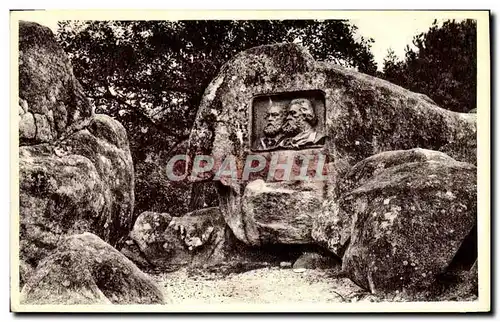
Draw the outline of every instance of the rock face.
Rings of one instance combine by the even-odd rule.
[[[135,223],[133,229],[130,233],[131,238],[139,248],[141,254],[148,263],[156,267],[163,267],[184,265],[190,262],[190,256],[188,252],[180,241],[177,232],[169,226],[173,218],[166,213],[145,212],[140,214]]]
[[[351,236],[354,214],[348,209],[342,209],[340,206],[342,202],[351,191],[361,186],[367,181],[389,168],[409,163],[433,161],[440,162],[455,162],[452,158],[441,152],[416,148],[417,149],[406,150],[386,151],[367,158],[357,163],[346,172],[338,182],[336,189],[336,193],[340,196],[340,202],[336,200],[328,200],[322,210],[323,210],[314,220],[312,237],[315,241],[337,255],[342,257],[347,246]]]
[[[277,44],[252,48],[239,54],[223,66],[219,74],[210,84],[205,91],[190,138],[188,153],[193,164],[195,155],[212,155],[217,163],[231,155],[235,157],[239,175],[248,155],[261,156],[269,161],[273,156],[290,157],[302,154],[321,155],[326,156],[326,163],[323,169],[327,179],[320,182],[320,192],[306,196],[315,205],[330,202],[338,206],[340,195],[337,188],[340,180],[349,168],[366,158],[384,151],[412,149],[418,147],[437,151],[445,146],[454,151],[458,150],[476,134],[476,115],[448,111],[439,107],[425,95],[411,92],[386,81],[328,63],[316,62],[306,50],[295,44]],[[323,209],[311,210],[308,220],[292,219],[285,209],[294,204],[293,199],[307,193],[308,185],[301,181],[291,179],[277,185],[272,183],[284,181],[274,176],[268,177],[265,169],[246,180],[242,177],[219,180],[215,170],[190,178],[195,181],[215,179],[220,182],[221,208],[226,221],[237,238],[249,245],[257,246],[269,243],[310,243],[316,230],[311,223],[322,213]],[[313,91],[323,98],[324,104],[324,116],[321,121],[322,131],[327,137],[326,142],[322,145],[305,149],[265,151],[257,152],[252,148],[252,120],[264,114],[252,110],[260,97],[280,93],[299,99],[304,91]],[[256,192],[251,185],[258,179],[264,180],[265,192]],[[258,200],[259,207],[245,205],[246,201]],[[295,185],[291,192],[277,192]],[[471,161],[459,159],[461,152],[457,154],[458,161]],[[299,217],[303,214],[299,208]]]
[[[191,212],[182,217],[172,217],[166,213],[144,212],[138,217],[130,234],[131,238],[139,248],[140,254],[148,263],[157,268],[174,269],[187,265],[194,266],[212,265],[224,261],[226,257],[227,240],[225,235],[226,225],[218,207],[212,207]]]
[[[21,144],[32,143],[52,142],[60,137],[70,129],[77,127],[92,115],[92,109],[84,94],[81,86],[74,76],[70,61],[59,45],[50,29],[35,23],[21,21],[19,25],[19,90],[20,140]]]
[[[358,178],[361,185],[345,195],[340,205],[340,212],[352,215],[352,227],[349,246],[343,258],[343,270],[355,282],[361,286],[374,292],[385,291],[401,291],[405,289],[420,289],[428,287],[443,273],[452,262],[466,237],[475,229],[477,212],[476,167],[467,163],[458,162],[436,153],[427,156],[428,160],[395,164],[377,172],[369,179]],[[383,160],[394,161],[393,154],[375,156],[357,165],[358,170],[366,169],[365,174],[371,172],[374,164],[384,165]],[[422,151],[417,151],[415,158],[423,157]],[[401,152],[404,156],[410,152]]]
[[[299,191],[296,186],[292,187],[285,182],[280,182],[266,183],[262,180],[255,180],[247,185],[243,194],[242,201],[242,210],[245,215],[244,220],[246,223],[242,230],[247,241],[252,245],[309,243],[313,242],[311,235],[312,224],[316,214],[320,209],[322,203],[321,192],[322,185],[303,185]]]
[[[55,249],[62,235],[86,232],[94,233],[113,246],[130,231],[133,221],[134,191],[134,178],[133,165],[126,132],[122,125],[106,115],[95,115],[82,95],[80,86],[74,77],[67,57],[58,46],[50,30],[37,24],[20,22],[20,28],[20,129],[19,165],[20,203],[20,258],[28,265],[34,267]],[[48,126],[29,125],[23,120],[26,115],[31,119],[39,120]],[[35,135],[26,136],[28,132]]]
[[[166,299],[160,288],[148,276],[142,272],[127,258],[95,235],[87,233],[67,237],[62,241],[56,251],[42,261],[27,284],[23,288],[21,294],[21,301],[25,304],[160,304],[165,303]]]

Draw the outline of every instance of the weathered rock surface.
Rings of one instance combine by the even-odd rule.
[[[130,235],[131,239],[126,241],[121,252],[142,268],[148,271],[172,271],[186,266],[195,274],[213,273],[219,275],[225,275],[274,265],[278,266],[280,262],[294,260],[303,252],[302,245],[276,245],[272,247],[250,247],[237,239],[225,222],[219,207],[211,207],[190,212],[181,217],[172,217],[166,213],[143,212],[138,218]]]
[[[451,142],[441,147],[439,150],[447,154],[453,158],[460,161],[467,162],[472,164],[477,165],[477,137],[475,133],[471,133],[466,137],[462,140],[458,142],[456,141]]]
[[[417,148],[416,149],[406,150],[386,151],[367,158],[359,162],[349,169],[338,182],[336,189],[336,194],[340,196],[340,201],[333,199],[327,201],[321,212],[314,220],[313,225],[312,236],[315,242],[341,257],[342,257],[350,239],[354,213],[340,207],[341,202],[345,198],[344,195],[361,186],[367,181],[389,168],[408,163],[417,162],[435,161],[442,162],[455,162],[452,158],[441,152]]]
[[[445,159],[441,161],[432,160],[399,164],[383,170],[343,197],[340,207],[341,211],[353,215],[353,223],[350,243],[343,258],[343,270],[356,283],[372,292],[401,291],[405,289],[415,290],[428,287],[434,283],[437,277],[445,271],[455,257],[463,242],[475,227],[477,214],[476,167],[470,164]]]
[[[445,278],[441,277],[442,281],[441,281],[441,288],[435,288],[439,291],[441,291],[440,300],[445,301],[450,301],[477,300],[478,296],[478,273],[477,260],[469,270],[465,270],[454,272],[445,276]]]
[[[19,25],[19,90],[20,140],[21,144],[29,143],[30,144],[46,142],[52,142],[66,133],[69,129],[73,129],[92,116],[92,109],[84,94],[81,86],[74,76],[72,67],[68,58],[57,42],[51,30],[36,23],[21,21]]]
[[[98,237],[90,233],[68,236],[62,241],[55,252],[43,260],[37,268],[32,277],[23,288],[21,294],[21,301],[25,304],[161,304],[165,302],[166,298],[159,286],[154,283],[146,274],[142,272],[127,258]]]
[[[19,150],[20,218],[20,256],[27,266],[36,267],[39,261],[50,254],[56,247],[62,235],[92,232],[114,246],[130,232],[133,222],[134,190],[134,172],[126,131],[120,123],[108,116],[93,114],[89,104],[82,95],[80,86],[73,76],[67,57],[57,44],[50,30],[37,24],[21,22],[20,27],[20,113],[33,112],[29,119],[38,119],[48,126],[40,127],[36,122],[34,127],[20,119],[21,138]],[[23,131],[36,134],[28,139],[23,137]]]
[[[130,234],[131,238],[139,248],[141,256],[153,267],[175,269],[184,266],[195,266],[212,265],[226,260],[226,249],[228,241],[226,237],[226,225],[218,207],[212,207],[191,212],[182,217],[172,217],[166,213],[144,212],[138,217]],[[125,246],[125,249],[130,249],[130,246]]]
[[[309,269],[331,269],[337,266],[338,267],[341,263],[340,259],[336,258],[332,256],[326,256],[326,255],[313,252],[306,252],[297,259],[293,265],[293,269],[302,269],[300,268]]]
[[[470,157],[462,153],[452,154],[476,136],[476,114],[457,113],[442,109],[425,95],[411,92],[386,81],[329,63],[316,62],[308,52],[297,44],[278,44],[252,48],[239,54],[223,66],[219,74],[206,89],[190,138],[189,153],[192,162],[195,155],[204,154],[212,155],[218,163],[230,154],[236,158],[239,175],[248,155],[260,155],[268,159],[276,154],[289,155],[304,153],[325,155],[327,160],[325,167],[328,179],[324,182],[321,204],[326,201],[338,204],[340,196],[337,190],[339,180],[351,166],[375,154],[386,151],[411,149],[417,147],[433,150],[439,150],[446,146],[453,151],[446,151],[461,161],[469,161]],[[293,151],[252,152],[251,147],[251,103],[255,96],[308,90],[323,91],[325,105],[324,132],[328,137],[324,147]],[[239,179],[220,180],[221,208],[226,221],[238,239],[248,244],[257,246],[267,243],[297,242],[310,243],[312,233],[300,233],[300,238],[282,235],[290,230],[268,229],[271,225],[282,226],[281,218],[276,222],[269,220],[265,229],[259,230],[252,226],[255,222],[254,218],[265,215],[254,210],[248,212],[244,205],[246,188],[254,180],[262,179],[268,184],[281,180],[274,177],[268,179],[265,170],[246,180]],[[262,193],[259,197],[263,202],[258,211],[264,210],[268,213],[279,212],[281,201],[265,204],[266,199]],[[215,177],[216,166],[214,171],[205,173],[191,180],[209,180]],[[296,230],[315,229],[311,226],[305,227],[302,220],[298,220]],[[319,209],[313,212],[312,217],[322,213]],[[298,184],[297,193],[302,193],[302,187]],[[271,230],[275,232],[274,238],[269,237]],[[298,181],[291,179],[291,184]],[[269,193],[276,193],[270,188]]]
[[[21,258],[35,267],[39,260],[48,255],[56,246],[61,235],[85,232],[93,232],[114,246],[120,239],[128,234],[132,224],[134,197],[134,180],[133,165],[127,141],[126,133],[119,123],[106,115],[97,115],[91,121],[89,127],[72,134],[58,144],[40,144],[20,147],[20,244]],[[103,139],[113,132],[113,142]]]
[[[234,232],[238,235],[243,235],[246,241],[252,245],[279,244],[301,244],[313,242],[311,235],[312,224],[322,204],[322,185],[304,184],[298,189],[297,185],[291,186],[284,182],[267,183],[262,180],[254,180],[245,187],[242,199],[242,211],[244,215],[242,219],[244,226],[235,226],[242,229]]]
[[[362,185],[367,181],[386,169],[392,167],[407,163],[416,162],[436,161],[439,162],[451,162],[455,161],[454,159],[444,153],[436,151],[419,148],[414,148],[416,149],[389,151],[383,152],[369,157],[355,164],[340,181],[341,186],[338,193],[342,194],[350,191]]]
[[[19,263],[19,276],[20,280],[19,285],[21,287],[27,282],[33,273],[34,270],[32,266],[26,263],[25,261],[21,260]]]
[[[165,213],[145,212],[138,217],[130,234],[131,238],[139,248],[141,254],[148,263],[156,267],[176,266],[185,265],[190,262],[191,258],[190,254],[181,242],[177,232],[170,225],[172,218],[169,214]]]

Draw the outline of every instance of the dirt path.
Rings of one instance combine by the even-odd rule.
[[[281,269],[277,267],[269,267],[250,271],[243,273],[225,276],[205,275],[205,276],[189,274],[185,269],[153,276],[159,283],[165,287],[174,304],[182,304],[201,303],[205,304],[242,303],[262,304],[271,303],[326,303],[353,302],[361,300],[370,300],[370,295],[365,292],[348,279],[344,278],[332,278],[327,271],[319,270],[307,270],[301,273],[295,272],[291,269]]]

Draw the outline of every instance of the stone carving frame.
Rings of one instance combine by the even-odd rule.
[[[260,152],[280,150],[298,150],[323,147],[327,138],[325,134],[325,93],[320,90],[304,90],[302,91],[296,91],[256,95],[252,98],[250,108],[250,149],[254,152]],[[305,139],[306,143],[301,144],[299,139],[298,144],[295,144],[289,140],[298,137],[298,135],[291,135],[286,133],[282,130],[274,137],[268,135],[264,132],[268,119],[268,112],[271,106],[277,106],[273,110],[274,114],[280,109],[286,122],[286,117],[291,101],[298,102],[299,99],[304,99],[309,101],[314,112],[316,121],[312,128],[312,132],[311,140]],[[306,102],[302,104],[308,105]]]

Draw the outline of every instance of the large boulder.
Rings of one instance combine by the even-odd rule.
[[[19,134],[21,144],[30,143],[52,142],[72,129],[79,126],[92,116],[92,109],[85,95],[81,86],[75,77],[69,59],[57,42],[51,30],[36,23],[21,21],[19,25],[19,100],[20,130]]]
[[[312,230],[312,237],[316,243],[326,248],[337,255],[342,257],[351,237],[351,227],[353,223],[354,213],[347,209],[342,209],[340,206],[346,194],[361,186],[370,179],[389,168],[408,163],[432,161],[443,162],[455,162],[452,158],[441,152],[417,148],[417,149],[389,151],[383,152],[367,158],[359,162],[353,166],[337,181],[336,194],[340,196],[339,200],[335,199],[327,200],[321,212],[314,220]]]
[[[179,266],[189,264],[191,257],[184,244],[180,242],[179,234],[170,225],[172,218],[168,213],[142,212],[138,217],[134,224],[133,228],[129,235],[132,242],[127,242],[122,251],[123,254],[135,253],[146,260],[146,262],[154,267],[160,267],[164,268],[171,267],[175,268]]]
[[[438,150],[446,146],[448,150],[459,150],[476,135],[476,115],[449,111],[441,108],[425,95],[414,93],[386,81],[326,62],[316,62],[304,48],[297,44],[285,43],[252,48],[240,53],[224,65],[217,77],[209,84],[202,99],[190,137],[188,150],[189,160],[187,169],[192,181],[214,180],[218,182],[222,211],[225,219],[237,238],[249,245],[258,246],[270,243],[311,243],[313,228],[311,224],[323,211],[306,207],[309,217],[305,221],[304,210],[296,208],[292,211],[280,210],[295,205],[302,194],[315,205],[321,205],[331,201],[338,206],[340,195],[337,188],[339,181],[353,165],[375,154],[386,151],[419,148]],[[315,104],[318,133],[326,134],[326,139],[314,139],[314,145],[302,147],[292,141],[290,146],[296,145],[294,149],[255,150],[256,131],[265,123],[266,111],[260,107],[272,106],[273,101],[287,106],[292,99],[307,97]],[[316,158],[323,155],[325,162],[324,166],[309,170],[310,181],[317,181],[318,192],[308,194],[309,183],[291,177],[286,178],[268,174],[269,163],[274,156],[281,160],[295,158],[304,154]],[[247,178],[241,175],[248,156],[263,157],[267,162],[262,171],[253,173]],[[196,155],[210,155],[215,159],[213,170],[199,174],[192,170]],[[234,156],[237,177],[217,176],[227,156]],[[327,179],[316,179],[314,173],[324,173]],[[252,185],[262,186],[264,190],[256,192]],[[264,184],[255,184],[255,180],[263,180]],[[256,200],[249,206],[244,202]],[[294,161],[294,175],[298,172]],[[294,212],[299,218],[293,221]],[[470,161],[469,152],[465,161]],[[295,190],[284,193],[286,189]],[[456,153],[457,157],[464,154]]]
[[[142,258],[150,265],[156,268],[161,268],[169,270],[176,269],[183,266],[196,266],[211,265],[222,262],[226,259],[225,249],[227,245],[226,235],[226,225],[218,207],[212,207],[193,211],[181,217],[173,217],[166,213],[146,212],[139,215],[130,234],[132,243],[127,243],[121,251],[129,256],[135,253],[137,258]],[[134,245],[139,249],[134,251]]]
[[[20,22],[20,106],[20,144],[19,149],[20,257],[25,264],[34,267],[55,249],[62,235],[92,232],[114,246],[130,232],[133,222],[134,192],[134,170],[126,132],[120,123],[106,115],[93,114],[89,104],[83,96],[80,85],[74,77],[67,57],[57,44],[50,30],[37,24]],[[47,127],[35,123],[34,136],[26,137],[23,129],[31,129],[23,120],[26,114],[34,115],[32,119],[40,119]],[[47,135],[37,135],[41,131]]]
[[[145,304],[163,304],[167,299],[161,288],[126,257],[98,237],[90,233],[70,236],[63,239],[55,252],[51,255],[42,260],[30,279],[23,288],[21,294],[21,303],[26,304]]]
[[[338,210],[347,217],[351,216],[352,224],[349,245],[343,257],[343,271],[357,284],[373,292],[386,292],[424,289],[429,287],[451,266],[458,266],[453,261],[471,256],[458,255],[460,250],[471,250],[464,242],[474,242],[467,236],[475,234],[477,210],[477,188],[476,167],[468,163],[459,162],[436,153],[432,153],[426,157],[417,151],[414,158],[423,160],[413,162],[397,163],[375,173],[367,180],[357,178],[361,185],[343,196]],[[366,167],[366,173],[372,171],[375,163],[384,167],[383,159],[390,163],[394,154],[377,155],[360,165]],[[403,157],[410,152],[400,152]]]

